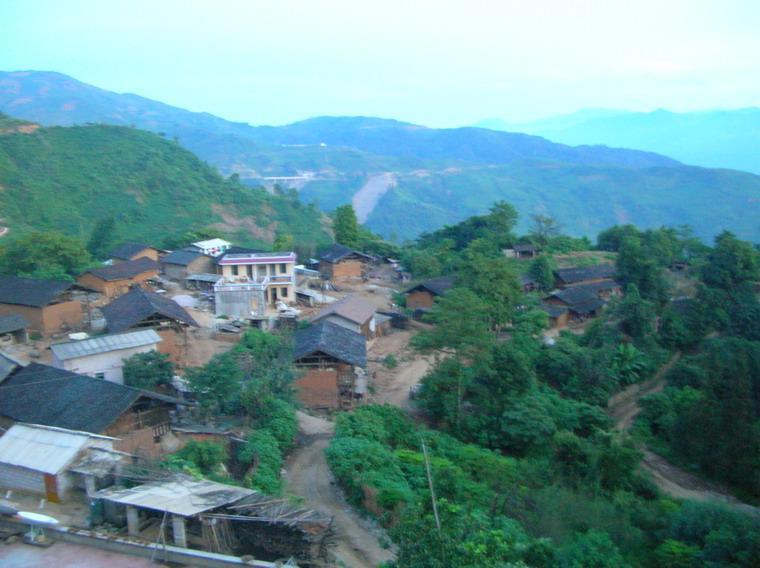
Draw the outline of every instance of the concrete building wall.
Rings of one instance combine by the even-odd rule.
[[[59,360],[54,355],[53,360],[53,366],[59,368],[94,377],[100,373],[104,374],[104,379],[108,381],[120,384],[124,384],[123,373],[124,360],[133,355],[156,350],[156,344],[143,346],[96,354],[63,361]]]

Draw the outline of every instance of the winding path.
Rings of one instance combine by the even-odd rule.
[[[655,484],[665,493],[675,498],[701,501],[720,502],[736,510],[760,517],[760,508],[749,505],[738,500],[725,488],[716,483],[704,479],[679,468],[647,448],[643,448],[642,468],[650,474]],[[608,413],[615,421],[615,428],[621,431],[629,430],[640,411],[639,401],[643,396],[662,391],[665,385],[665,375],[680,359],[682,353],[676,352],[666,364],[661,367],[653,378],[643,383],[630,386],[611,398],[608,405]]]
[[[285,478],[288,492],[304,498],[309,505],[333,515],[333,545],[331,552],[334,557],[335,562],[350,568],[374,568],[380,563],[393,560],[395,556],[392,551],[381,546],[379,540],[384,531],[368,519],[363,518],[351,508],[335,482],[326,460],[324,452],[333,434],[333,423],[298,411],[299,428],[302,438],[302,444],[292,452],[287,462]]]

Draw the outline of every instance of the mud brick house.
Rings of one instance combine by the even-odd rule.
[[[83,316],[82,304],[78,301],[72,299],[73,283],[60,281],[23,278],[12,276],[0,276],[0,316],[13,314],[22,316],[29,324],[28,330],[47,335],[66,329],[72,329],[80,326]]]
[[[304,373],[295,383],[298,399],[304,406],[315,409],[328,409],[349,408],[354,402],[358,378],[366,366],[366,345],[365,338],[359,334],[327,320],[298,331],[294,337],[293,362]]]
[[[541,304],[538,308],[545,312],[546,312],[549,318],[549,329],[560,329],[566,327],[569,321],[569,311],[567,307],[559,305],[545,304]]]
[[[319,270],[323,279],[329,280],[335,282],[341,282],[356,281],[365,279],[368,273],[368,267],[374,259],[371,256],[352,249],[343,245],[335,243],[321,255],[319,262]]]
[[[530,276],[526,275],[521,275],[519,278],[521,288],[524,293],[528,293],[536,291],[539,287],[538,283],[535,279]]]
[[[328,321],[350,330],[363,336],[368,339],[374,337],[376,330],[376,308],[358,296],[351,295],[329,305],[312,317],[311,322],[316,323],[323,321]]]
[[[158,351],[169,355],[175,363],[182,365],[187,352],[187,327],[199,327],[197,323],[187,311],[174,301],[159,294],[139,288],[135,289],[120,297],[101,309],[107,324],[108,333],[118,333],[130,330],[154,329],[163,340],[158,344]]]
[[[615,266],[611,264],[600,264],[592,266],[558,269],[554,271],[555,281],[555,287],[560,288],[566,288],[574,286],[602,282],[606,280],[612,280],[615,275]]]
[[[54,344],[50,346],[53,356],[53,367],[63,369],[121,384],[124,384],[123,373],[124,360],[136,354],[154,351],[162,339],[153,329],[145,329],[113,334],[101,335],[81,340]]]
[[[82,287],[99,292],[109,299],[115,298],[127,292],[134,287],[147,285],[148,281],[156,279],[158,275],[159,265],[155,260],[144,257],[138,259],[102,267],[91,269],[78,277],[76,282]]]
[[[37,363],[32,363],[25,367],[17,367],[0,382],[0,426],[7,428],[16,423],[22,422],[75,430],[119,438],[114,444],[114,449],[148,457],[159,457],[165,448],[161,444],[170,433],[170,420],[180,401],[173,398]]]
[[[163,257],[160,262],[162,274],[168,279],[177,282],[184,282],[188,275],[195,274],[206,274],[215,272],[215,265],[214,258],[194,250],[178,250],[170,253]]]
[[[109,253],[109,257],[113,264],[135,260],[142,258],[148,258],[155,261],[159,260],[161,251],[149,245],[138,243],[127,242],[120,245]]]
[[[556,291],[543,299],[543,303],[553,306],[557,306],[566,308],[568,312],[568,319],[572,322],[579,322],[596,316],[605,304],[593,290],[583,287],[571,287]]]
[[[436,297],[442,296],[450,289],[454,287],[454,278],[445,276],[430,279],[422,282],[411,288],[405,292],[406,298],[406,307],[413,310],[420,309],[428,309],[432,307]]]

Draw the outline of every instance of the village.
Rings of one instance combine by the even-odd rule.
[[[322,455],[336,413],[369,403],[389,404],[412,411],[410,400],[433,360],[409,347],[414,331],[431,327],[424,316],[456,283],[452,276],[413,281],[399,262],[335,244],[315,258],[300,260],[293,251],[264,251],[247,248],[216,238],[170,252],[142,243],[125,243],[112,250],[105,265],[85,271],[72,282],[0,276],[0,488],[3,492],[0,526],[5,537],[23,536],[29,542],[49,545],[57,539],[99,547],[105,542],[115,543],[111,549],[179,564],[218,566],[235,565],[242,556],[249,565],[269,566],[260,556],[306,565],[324,565],[329,549],[338,549],[332,556],[363,564],[368,556],[376,563],[393,558],[391,552],[361,542],[361,533],[373,531],[362,518],[348,514]],[[250,489],[156,469],[156,462],[195,441],[214,441],[226,447],[238,445],[247,433],[245,424],[222,424],[198,414],[199,396],[183,377],[185,369],[201,366],[234,346],[249,328],[292,337],[290,362],[298,372],[294,383],[301,443],[291,454],[285,470],[286,493],[300,497],[299,503]],[[580,330],[610,299],[622,294],[611,263],[556,269],[554,290],[541,296],[539,306],[549,317],[546,341],[563,329]],[[160,389],[140,389],[126,384],[123,367],[130,358],[152,352],[163,354],[173,363],[176,376]],[[519,263],[541,254],[533,245],[520,245],[502,252]],[[523,293],[536,293],[539,284],[527,275],[520,279]],[[312,490],[322,482],[328,488],[321,493]],[[362,548],[364,558],[352,558]]]

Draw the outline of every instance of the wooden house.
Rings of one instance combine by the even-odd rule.
[[[569,311],[567,307],[559,305],[547,304],[541,304],[538,308],[545,312],[546,312],[549,318],[549,329],[560,329],[566,327],[569,321]]]
[[[321,255],[319,263],[319,270],[323,279],[329,280],[335,282],[343,282],[356,281],[366,279],[369,271],[368,267],[374,259],[371,256],[352,249],[343,245],[335,243]]]
[[[120,297],[101,309],[107,324],[107,330],[111,333],[118,333],[130,330],[147,329],[154,329],[162,339],[158,346],[158,351],[169,355],[174,362],[181,365],[187,353],[187,327],[199,327],[197,323],[185,309],[171,299],[156,293],[139,288],[135,289]]]
[[[82,303],[73,299],[72,294],[73,283],[60,281],[24,278],[12,276],[0,276],[0,316],[13,314],[22,316],[28,323],[28,329],[46,335],[66,329],[74,329],[81,325],[83,316]]]
[[[149,281],[154,280],[158,277],[159,263],[147,257],[91,269],[79,276],[76,281],[82,287],[99,292],[109,299],[115,298],[138,286],[146,286]]]
[[[426,280],[409,289],[405,292],[406,300],[406,307],[412,310],[422,309],[426,310],[432,307],[436,297],[442,296],[450,289],[454,287],[454,278],[450,276],[444,276]]]
[[[612,280],[615,275],[615,265],[606,263],[585,267],[577,267],[560,269],[554,270],[555,282],[555,288],[566,288],[575,286],[602,282],[606,280]]]
[[[374,337],[376,330],[376,308],[358,296],[354,295],[350,295],[345,297],[338,301],[328,305],[311,318],[311,323],[317,323],[323,321],[328,321],[350,330],[363,336],[368,339]]]
[[[37,363],[32,363],[25,367],[17,367],[0,382],[0,426],[7,428],[13,424],[21,422],[69,429],[120,438],[114,445],[114,449],[149,457],[158,457],[163,451],[162,438],[170,432],[170,419],[180,401],[173,398]]]
[[[160,251],[152,246],[141,243],[126,242],[120,245],[114,249],[108,254],[113,264],[132,261],[141,258],[148,258],[154,261],[158,261],[160,257]]]
[[[594,291],[581,287],[573,287],[559,290],[557,290],[543,299],[543,303],[554,306],[560,306],[567,309],[569,321],[578,322],[594,317],[601,311],[604,303]]]
[[[216,272],[214,258],[196,251],[182,250],[178,250],[170,253],[162,258],[160,264],[163,275],[168,279],[177,282],[184,283],[188,276],[194,274],[208,274]]]
[[[329,321],[324,321],[298,331],[294,337],[294,346],[293,359],[295,366],[304,373],[295,383],[298,400],[306,407],[318,409],[333,409],[350,407],[355,399],[359,369],[366,368],[366,342],[362,335]]]

